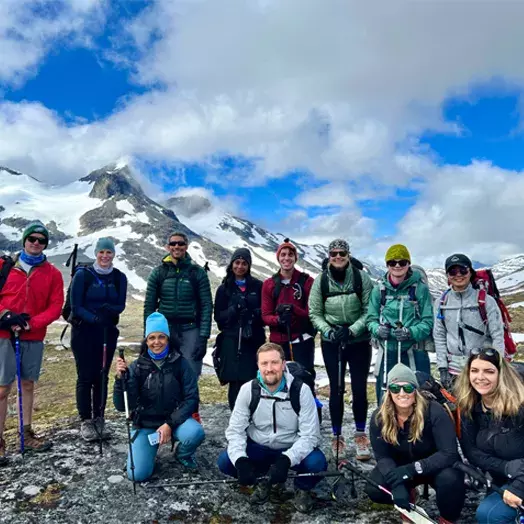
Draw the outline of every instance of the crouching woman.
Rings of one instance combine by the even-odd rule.
[[[490,473],[493,478],[493,483],[504,490],[503,496],[493,492],[484,499],[477,509],[477,520],[483,524],[498,523],[512,523],[516,521],[518,506],[523,504],[524,494],[524,387],[518,375],[495,348],[483,348],[472,352],[456,386],[457,403],[461,410],[461,446],[465,456],[472,465]]]
[[[204,439],[204,429],[191,415],[198,410],[199,396],[196,375],[188,363],[176,349],[169,344],[169,329],[167,319],[161,314],[155,311],[146,320],[146,336],[140,356],[128,367],[123,358],[118,358],[116,364],[116,377],[114,389],[114,403],[117,411],[125,411],[123,388],[126,379],[129,408],[133,413],[132,447],[135,469],[135,480],[139,482],[147,480],[153,473],[157,453],[160,445],[178,442],[175,456],[178,462],[190,469],[198,468],[193,454]],[[158,433],[158,444],[151,445],[149,436]],[[130,459],[128,455],[127,469],[129,478],[132,478]]]
[[[372,416],[370,430],[371,444],[378,464],[370,475],[373,480],[393,493],[392,497],[369,485],[366,489],[368,496],[375,502],[387,504],[394,503],[401,508],[410,509],[409,503],[415,501],[415,486],[428,483],[435,489],[437,506],[441,515],[439,523],[443,524],[455,522],[459,518],[464,502],[465,491],[463,474],[452,466],[459,459],[455,429],[450,417],[441,405],[434,401],[428,401],[418,392],[418,381],[411,369],[402,364],[396,364],[387,376],[387,391],[382,404]]]

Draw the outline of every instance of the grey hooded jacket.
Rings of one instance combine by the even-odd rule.
[[[487,294],[486,299],[487,324],[483,323],[479,310],[478,301],[479,290],[470,285],[463,292],[449,291],[445,305],[440,305],[440,296],[435,303],[435,319],[433,331],[438,368],[447,368],[452,373],[456,374],[460,373],[473,349],[491,346],[504,355],[504,329],[500,310],[494,298]]]

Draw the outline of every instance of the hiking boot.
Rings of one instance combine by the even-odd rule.
[[[309,513],[313,508],[313,500],[309,491],[302,490],[300,489],[296,489],[295,494],[293,501],[293,505],[298,512],[305,513]]]
[[[332,440],[331,449],[332,447],[332,452],[334,457],[337,457],[337,447],[338,449],[338,456],[339,458],[343,456],[346,452],[346,445],[345,440],[343,436],[338,437],[334,436]]]
[[[82,421],[80,429],[80,434],[83,440],[87,442],[91,442],[96,441],[99,437],[93,421],[89,419]]]
[[[101,417],[97,417],[97,418],[93,420],[94,429],[97,435],[97,439],[107,440],[111,438],[112,436],[111,432],[107,429],[107,427],[105,423],[105,419]]]
[[[47,441],[42,437],[38,437],[32,429],[31,427],[25,426],[24,429],[24,446],[26,451],[42,452],[50,449],[52,445],[51,442]]]
[[[271,488],[269,483],[266,481],[262,481],[257,484],[250,498],[250,503],[256,505],[260,505],[265,504],[269,500]]]
[[[363,432],[356,431],[354,440],[356,449],[356,459],[360,461],[368,461],[371,457],[370,442],[366,434]]]
[[[7,464],[6,448],[6,444],[4,439],[0,436],[0,466]]]
[[[285,502],[291,498],[291,494],[287,491],[285,487],[285,483],[280,483],[271,485],[270,492],[270,498],[273,503],[279,504]]]
[[[194,456],[182,457],[176,456],[176,460],[182,465],[186,468],[192,470],[197,470],[198,468],[198,464]]]

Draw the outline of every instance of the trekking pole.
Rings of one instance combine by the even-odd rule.
[[[242,335],[243,329],[242,324],[241,323],[239,326],[239,334],[237,352],[237,356],[240,356],[241,352]]]
[[[18,407],[19,421],[20,450],[20,453],[24,456],[25,449],[24,430],[23,402],[21,375],[21,353],[19,335],[18,331],[14,331],[15,351],[16,360],[17,378]]]
[[[471,466],[467,465],[460,461],[457,461],[453,466],[454,468],[459,470],[471,477],[475,480],[479,482],[486,487],[496,492],[502,497],[504,493],[504,490],[497,486],[493,484],[481,473]],[[517,508],[520,511],[524,511],[524,505],[518,505]]]
[[[339,467],[339,448],[342,425],[343,418],[344,388],[343,380],[342,357],[343,349],[345,348],[345,344],[341,342],[338,347],[338,382],[337,386],[339,398],[340,421],[340,425],[337,429],[336,440],[337,444],[336,449],[336,466]]]
[[[130,467],[132,476],[133,490],[136,497],[136,491],[135,468],[133,452],[131,433],[131,423],[129,407],[127,387],[128,371],[126,370],[122,377],[123,391],[124,402],[128,442],[130,461]],[[119,355],[121,359],[125,361],[124,353],[124,349],[122,347],[119,351]]]
[[[394,504],[394,508],[409,519],[413,524],[438,524],[437,522],[430,518],[424,509],[412,503],[409,503],[411,510],[405,510]],[[347,469],[361,478],[372,486],[389,495],[393,499],[392,492],[383,486],[379,484],[366,475],[359,469],[348,462],[341,467]]]
[[[106,387],[105,381],[106,377],[106,370],[105,370],[107,362],[107,327],[104,327],[103,334],[103,353],[102,357],[101,380],[101,392],[100,415],[103,422],[104,419],[104,415]],[[103,454],[103,428],[101,423],[99,434],[99,452],[102,457]]]
[[[66,267],[71,267],[70,276],[71,280],[70,281],[70,285],[71,285],[74,275],[77,263],[78,249],[78,244],[74,244],[74,247],[65,264]],[[60,336],[60,343],[64,349],[69,350],[69,348],[64,344],[63,340],[67,331],[69,327],[69,318],[63,318],[66,320],[66,324],[63,329]]]
[[[290,323],[286,322],[287,335],[288,339],[289,349],[291,361],[294,361],[294,357],[292,345],[291,334],[291,327]]]
[[[239,482],[238,479],[221,479],[219,480],[196,480],[181,482],[143,485],[144,488],[153,488],[176,487],[198,486],[202,486],[218,484],[235,484]],[[345,475],[340,472],[319,472],[315,473],[305,473],[287,476],[287,478],[292,480],[298,478],[317,477],[342,477]],[[267,475],[256,479],[257,482],[266,481],[270,478]]]

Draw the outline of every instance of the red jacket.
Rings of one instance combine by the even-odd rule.
[[[278,298],[275,302],[273,295],[275,286],[273,276],[264,281],[262,288],[262,320],[270,329],[270,341],[276,343],[280,344],[288,342],[288,334],[285,326],[279,326],[276,311],[277,304],[293,304],[293,309],[291,327],[291,341],[311,330],[311,325],[309,319],[308,299],[314,279],[309,275],[304,286],[304,296],[300,296],[299,286],[295,285],[299,279],[301,272],[295,269],[289,285],[282,285]]]
[[[18,314],[25,313],[30,315],[30,330],[21,332],[21,340],[44,341],[47,326],[60,317],[64,299],[63,279],[60,271],[47,261],[33,268],[28,276],[22,268],[16,265],[10,271],[4,286],[0,292],[0,316],[8,310]],[[11,330],[0,330],[0,338],[11,338]],[[4,261],[0,259],[0,270],[3,265]]]

